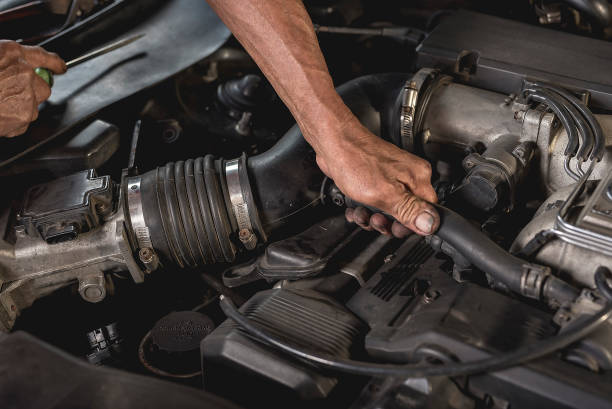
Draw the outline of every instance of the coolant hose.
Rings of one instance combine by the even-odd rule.
[[[564,281],[550,274],[550,270],[542,266],[532,264],[509,253],[494,242],[483,232],[468,220],[452,210],[438,204],[433,204],[440,217],[440,226],[433,236],[448,244],[474,266],[489,275],[496,285],[501,286],[515,293],[531,298],[545,301],[550,305],[556,307],[574,301],[579,294],[578,290]],[[348,207],[364,207],[373,212],[380,212],[380,210],[357,202],[346,196],[344,201]],[[384,215],[391,218],[388,214]]]
[[[440,216],[440,226],[435,235],[450,245],[480,270],[486,273],[496,282],[502,284],[511,291],[528,297],[547,301],[551,304],[560,305],[573,301],[579,294],[578,290],[554,276],[550,275],[548,269],[527,262],[511,254],[499,246],[469,221],[448,208],[438,205],[434,205]]]

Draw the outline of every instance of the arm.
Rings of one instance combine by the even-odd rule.
[[[436,202],[436,195],[430,183],[431,169],[427,162],[371,134],[350,111],[336,92],[318,43],[310,18],[300,0],[207,0],[253,58],[294,116],[305,138],[317,153],[317,162],[323,172],[333,180],[343,192],[355,200],[380,209],[396,218],[401,224],[396,223],[392,226],[382,214],[370,216],[364,209],[347,210],[347,218],[368,229],[373,228],[387,234],[406,235],[404,226],[421,234],[430,234],[436,230],[439,223],[438,214],[427,201]]]
[[[0,40],[0,137],[11,137],[19,135],[25,132],[31,122],[38,118],[38,105],[50,96],[51,90],[45,81],[34,73],[34,69],[38,67],[45,67],[58,74],[65,72],[66,68],[65,63],[55,54],[49,53],[38,47],[22,46],[12,41]]]

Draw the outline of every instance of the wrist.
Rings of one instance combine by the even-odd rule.
[[[305,138],[314,148],[317,154],[332,157],[337,154],[342,154],[356,144],[360,144],[372,138],[378,138],[366,129],[348,108],[340,100],[341,106],[317,116],[300,121],[299,124]]]

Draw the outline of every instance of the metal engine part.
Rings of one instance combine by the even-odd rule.
[[[273,225],[294,213],[292,200],[301,200],[307,208],[318,202],[314,186],[321,177],[313,162],[307,196],[297,188],[295,199],[287,200],[276,197],[277,205],[258,207],[251,182],[261,196],[262,187],[271,192],[261,181],[250,181],[259,166],[264,167],[263,176],[276,171],[278,152],[301,155],[304,148],[309,149],[298,132],[289,131],[287,141],[251,162],[245,156],[229,161],[211,156],[169,164],[141,175],[131,176],[125,172],[118,192],[111,190],[110,178],[94,179],[92,170],[66,177],[32,189],[16,221],[12,211],[6,210],[2,220],[6,234],[0,259],[2,287],[2,323],[9,330],[20,311],[38,298],[76,279],[79,283],[79,293],[88,302],[98,302],[106,297],[104,274],[128,270],[135,282],[142,282],[146,274],[167,263],[186,268],[221,262],[233,262],[238,255],[266,242]],[[463,160],[468,172],[460,191],[473,201],[485,198],[478,205],[484,210],[512,207],[514,195],[532,158],[539,155],[540,176],[549,191],[555,191],[574,182],[564,169],[563,159],[564,131],[557,128],[555,116],[511,97],[454,83],[450,77],[439,75],[434,69],[419,71],[403,88],[398,140],[417,150],[422,149],[430,158],[437,159],[442,152],[434,146],[462,149],[484,146],[482,154],[473,153]],[[590,178],[600,178],[612,161],[612,139],[608,138],[608,150]],[[612,135],[612,116],[598,116],[607,135]],[[365,89],[357,80],[346,92],[363,93]],[[582,223],[599,223],[602,219],[590,215]],[[397,77],[389,76],[389,87],[397,87]],[[47,192],[32,206],[32,197]],[[56,193],[63,199],[51,206]],[[576,280],[590,285],[593,280]],[[400,97],[402,88],[394,88]]]
[[[520,233],[513,244],[511,251],[516,252],[522,251],[539,263],[549,266],[557,270],[559,274],[570,277],[578,284],[592,288],[594,287],[594,274],[598,267],[612,267],[612,247],[608,254],[593,246],[577,245],[567,240],[555,236],[555,228],[557,224],[560,209],[569,198],[575,186],[571,185],[558,191],[547,199],[540,207],[531,221]],[[608,194],[612,179],[612,171],[607,178],[601,181],[588,183],[586,191],[573,204],[569,211],[577,225],[587,229],[595,234],[612,239],[612,231],[610,227],[612,199]]]
[[[532,109],[514,95],[507,95],[445,81],[434,88],[420,108],[422,119],[413,125],[414,143],[417,147],[421,147],[425,154],[432,159],[440,158],[439,146],[453,147],[461,151],[472,151],[480,145],[486,149],[496,145],[534,143],[537,147],[539,172],[546,192],[550,194],[561,188],[576,183],[565,171],[563,158],[567,134],[553,114],[537,108]],[[606,148],[604,157],[595,169],[590,179],[596,180],[604,177],[608,168],[612,165],[612,115],[595,115],[606,136]],[[503,159],[496,153],[495,157],[502,163]],[[426,88],[420,92],[426,93]]]

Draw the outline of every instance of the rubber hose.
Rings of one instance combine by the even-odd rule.
[[[209,155],[203,158],[172,163],[141,175],[141,189],[143,214],[154,249],[166,260],[170,260],[182,267],[194,267],[213,263],[234,261],[241,244],[237,241],[238,229],[225,178],[224,160]],[[324,176],[317,165],[314,151],[305,140],[298,127],[294,126],[268,151],[248,159],[245,175],[241,175],[241,187],[252,193],[255,218],[252,222],[255,233],[259,233],[260,238],[265,237],[286,224],[300,219],[304,213],[320,202],[320,191]],[[394,143],[399,143],[399,117],[402,89],[411,74],[381,74],[357,78],[339,87],[337,91],[349,108],[371,132]]]
[[[166,260],[171,260],[181,267],[194,267],[217,262],[230,262],[234,260],[237,252],[232,236],[234,232],[226,204],[227,200],[223,191],[224,187],[219,170],[219,161],[209,156],[171,163],[142,175],[141,189],[143,210],[143,215],[148,226],[153,247]]]

